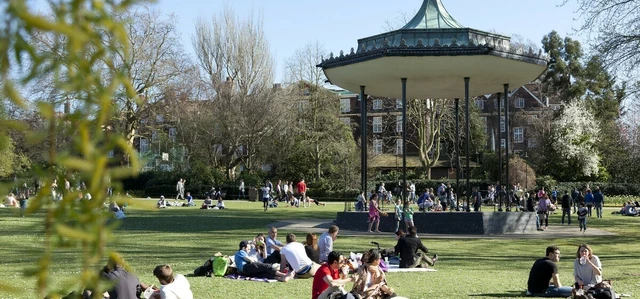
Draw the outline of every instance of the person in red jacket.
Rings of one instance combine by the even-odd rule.
[[[306,196],[306,191],[307,187],[305,182],[303,178],[297,185],[297,191],[301,198],[302,204],[303,202],[303,207],[311,206],[309,202],[308,204],[308,200]]]

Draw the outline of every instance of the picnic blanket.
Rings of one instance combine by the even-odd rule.
[[[431,268],[399,268],[399,265],[395,264],[392,264],[388,265],[388,271],[386,272],[435,272],[438,270]]]
[[[278,281],[274,279],[260,278],[248,277],[236,274],[232,274],[224,276],[224,278],[238,280],[244,280],[260,282],[273,283]]]

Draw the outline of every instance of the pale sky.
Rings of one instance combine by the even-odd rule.
[[[208,18],[219,15],[225,5],[230,5],[240,16],[245,15],[252,9],[257,12],[262,12],[264,19],[264,30],[270,42],[271,50],[276,62],[276,81],[282,81],[284,77],[284,61],[306,44],[318,42],[323,45],[327,51],[338,53],[342,50],[348,52],[351,47],[357,47],[357,39],[366,37],[384,32],[385,22],[396,20],[404,13],[413,17],[414,12],[421,6],[423,0],[325,0],[321,1],[303,0],[235,0],[231,1],[213,0],[157,0],[154,5],[165,14],[174,13],[177,18],[178,29],[181,34],[186,53],[192,53],[191,37],[194,33],[194,24],[199,17]],[[543,36],[555,29],[562,36],[572,35],[575,39],[575,29],[582,23],[575,20],[577,16],[574,12],[576,8],[575,0],[569,0],[565,6],[559,6],[564,0],[490,0],[486,1],[472,0],[441,0],[449,13],[462,25],[479,30],[493,31],[511,36],[518,34],[527,40],[531,40],[539,44]]]

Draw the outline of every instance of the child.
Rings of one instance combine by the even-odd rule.
[[[402,213],[403,213],[400,199],[398,199],[396,200],[395,211],[396,229],[395,228],[396,233],[400,228],[400,223],[402,219]]]
[[[413,214],[414,214],[413,210],[409,205],[407,202],[404,207],[404,213],[405,223],[407,228],[415,226],[414,225],[413,218]]]
[[[578,215],[578,219],[580,227],[580,231],[586,231],[586,217],[588,213],[588,211],[585,205],[585,202],[580,202],[580,208],[579,208],[577,213]]]

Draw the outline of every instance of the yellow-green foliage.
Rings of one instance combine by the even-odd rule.
[[[60,297],[64,290],[53,290],[48,287],[51,265],[56,262],[56,255],[61,254],[61,247],[79,252],[76,257],[81,260],[82,268],[71,272],[76,274],[68,278],[68,285],[61,288],[68,290],[89,287],[94,288],[100,295],[106,286],[100,284],[95,265],[101,262],[105,256],[114,254],[107,247],[112,234],[106,219],[110,216],[101,210],[105,201],[105,191],[112,179],[115,184],[120,179],[134,175],[139,166],[136,154],[119,133],[104,130],[114,113],[112,100],[117,90],[126,90],[127,96],[137,98],[124,70],[116,69],[110,58],[118,47],[127,47],[127,37],[123,24],[114,21],[113,15],[130,7],[137,1],[105,0],[78,0],[50,1],[52,15],[46,17],[33,11],[25,0],[8,0],[2,5],[5,22],[0,30],[0,78],[3,98],[20,107],[34,109],[49,123],[48,136],[50,143],[48,172],[37,174],[46,185],[50,186],[56,169],[63,169],[82,178],[93,196],[93,200],[77,200],[79,193],[67,194],[58,205],[51,202],[51,188],[46,187],[30,199],[28,213],[45,208],[47,212],[43,225],[44,233],[41,256],[34,270],[26,273],[37,277],[37,289],[41,296],[49,295],[54,298]],[[62,115],[55,110],[55,104],[50,102],[38,102],[30,106],[21,94],[23,87],[42,78],[49,78],[56,92],[73,99],[78,108],[73,113]],[[56,40],[55,51],[39,51],[29,40],[36,34],[52,36]],[[113,167],[108,164],[107,154],[111,150],[123,152],[130,157],[129,167]],[[62,126],[62,133],[72,137],[72,147],[62,152],[56,152],[55,135]]]

